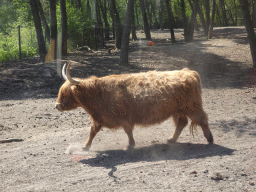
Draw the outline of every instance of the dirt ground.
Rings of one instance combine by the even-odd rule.
[[[122,150],[128,144],[128,138],[122,129],[114,131],[104,128],[96,137],[89,152],[82,151],[81,148],[88,136],[90,125],[90,117],[81,109],[60,113],[54,108],[59,88],[63,82],[56,72],[56,64],[48,64],[38,63],[38,57],[12,61],[0,64],[0,142],[9,139],[23,139],[19,142],[0,143],[0,191],[80,191],[174,191],[251,191],[256,191],[256,120],[255,116],[256,96],[256,72],[251,69],[252,63],[246,32],[243,27],[214,28],[214,39],[206,40],[201,31],[195,33],[194,41],[187,43],[183,42],[182,30],[178,29],[175,31],[177,43],[172,45],[168,30],[161,31],[157,30],[152,32],[152,38],[155,45],[149,47],[143,33],[138,32],[139,41],[131,42],[130,57],[130,66],[122,66],[118,64],[120,52],[115,50],[109,55],[106,48],[96,51],[74,51],[67,57],[61,59],[63,64],[67,59],[79,62],[71,71],[71,75],[86,78],[92,75],[98,76],[154,70],[168,70],[181,69],[185,67],[198,71],[201,75],[203,87],[203,104],[209,118],[209,125],[214,137],[214,144],[209,147],[200,127],[194,137],[190,135],[188,128],[183,131],[177,143],[166,145],[167,138],[174,132],[174,125],[170,119],[161,124],[145,128],[135,127],[134,134],[136,145],[135,150],[131,153]],[[106,46],[111,47],[114,42],[109,42]]]

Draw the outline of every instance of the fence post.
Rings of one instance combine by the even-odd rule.
[[[20,24],[18,27],[18,31],[19,45],[19,58],[21,59],[22,58],[21,55],[21,43],[20,30]]]

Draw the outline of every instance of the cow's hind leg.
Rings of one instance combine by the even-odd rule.
[[[83,150],[89,150],[91,146],[93,140],[96,135],[100,130],[102,126],[92,119],[92,121],[91,119],[92,125],[90,129],[89,137],[86,142],[83,148]]]
[[[134,150],[133,149],[135,145],[135,141],[133,137],[133,131],[134,125],[127,125],[123,126],[123,128],[128,137],[129,141],[129,145],[124,149],[128,151]]]
[[[193,127],[196,125],[200,125],[203,131],[205,137],[209,143],[210,144],[214,143],[213,142],[213,137],[211,132],[209,128],[207,114],[202,110],[190,116],[191,120],[192,120],[191,124],[191,128],[193,132]]]
[[[182,115],[174,115],[173,118],[174,123],[176,128],[171,138],[169,140],[168,138],[168,143],[172,143],[176,142],[181,133],[184,128],[188,123],[188,118],[186,116]]]

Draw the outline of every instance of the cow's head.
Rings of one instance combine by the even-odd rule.
[[[73,94],[73,92],[71,86],[75,86],[79,84],[80,83],[79,80],[77,80],[73,79],[70,75],[70,62],[67,67],[67,69],[66,67],[66,63],[63,67],[62,71],[62,75],[63,77],[66,81],[61,87],[59,91],[57,100],[55,106],[56,104],[56,108],[60,111],[65,111],[75,109],[81,105],[76,101],[76,100]],[[65,68],[66,69],[66,73],[65,70]]]

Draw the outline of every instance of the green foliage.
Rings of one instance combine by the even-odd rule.
[[[70,50],[77,47],[78,46],[89,45],[87,46],[92,47],[94,42],[94,30],[92,27],[93,22],[91,21],[89,17],[86,17],[87,13],[86,12],[86,5],[83,4],[82,6],[83,13],[81,10],[77,10],[76,5],[73,4],[67,1],[66,4],[66,8],[68,19],[67,21],[68,25],[68,50]],[[58,21],[60,21],[60,17],[59,8],[57,8]],[[57,25],[59,26],[59,30],[60,32],[61,25]]]
[[[1,14],[0,21],[0,33],[2,33],[8,35],[13,28],[12,24],[18,19],[16,11],[17,12],[14,8],[12,4],[8,1],[4,2],[6,1],[1,0],[0,3],[0,16]]]
[[[37,48],[37,44],[36,35],[34,27],[30,9],[28,1],[18,0],[9,1],[5,1],[1,0],[0,3],[0,16],[1,14],[0,21],[1,25],[0,26],[0,62],[7,61],[13,59],[19,59],[19,49],[18,32],[18,28],[19,24],[21,27],[20,32],[21,30],[21,53],[23,58],[31,56],[38,54]]]
[[[9,35],[6,35],[2,33],[0,33],[0,62],[2,62],[14,59],[18,59],[19,57],[19,48],[18,33],[18,29],[16,28],[11,31]],[[32,56],[38,54],[37,47],[37,43],[35,37],[36,34],[34,29],[28,27],[26,28],[21,28],[21,53],[23,58],[26,57]]]
[[[33,19],[30,7],[29,0],[13,0],[13,9],[15,9],[18,17],[16,21],[17,26],[20,25],[26,25],[30,24],[30,25],[34,23],[32,23]]]

